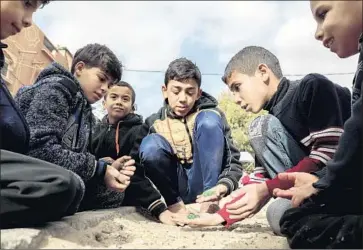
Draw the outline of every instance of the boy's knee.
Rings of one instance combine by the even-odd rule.
[[[75,174],[73,172],[65,170],[63,174],[58,174],[57,180],[55,182],[54,189],[57,190],[59,197],[63,197],[63,202],[68,204],[73,202],[76,197],[82,198],[84,194],[85,190],[85,188],[83,180]]]
[[[167,141],[164,138],[157,134],[153,134],[146,136],[142,141],[142,142],[140,146],[140,157],[141,161],[145,162],[152,162],[156,161],[160,158],[162,153],[166,151],[169,152],[171,151],[171,148]]]
[[[269,205],[266,212],[266,216],[269,224],[273,232],[278,235],[282,235],[281,231],[280,222],[281,219],[283,215],[288,209],[292,208],[291,201],[287,199],[285,199],[279,198]]]
[[[282,125],[281,123],[275,116],[268,114],[267,115],[263,115],[259,116],[252,121],[249,126],[248,131],[248,136],[250,140],[256,137],[265,137],[269,135],[273,130],[281,127],[282,129]]]
[[[204,130],[203,131],[207,130],[211,131],[215,131],[215,129],[222,128],[222,123],[221,116],[216,113],[217,112],[211,111],[201,111],[197,116],[196,120],[197,130],[200,129]]]

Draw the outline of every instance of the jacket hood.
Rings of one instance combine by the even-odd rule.
[[[210,108],[214,108],[218,106],[218,102],[214,97],[203,91],[201,96],[196,102],[194,105],[194,106],[189,112],[187,115],[188,115],[197,111],[198,110],[206,109]],[[173,112],[168,104],[168,100],[166,99],[164,102],[164,108],[168,109],[167,110],[168,115],[172,117],[178,118],[178,116],[173,113],[175,112]]]
[[[121,120],[119,121],[121,122],[125,125],[129,126],[140,125],[143,123],[143,117],[141,115],[133,113],[131,113],[129,114]],[[108,119],[108,115],[105,115],[102,120],[102,124],[109,125]],[[116,126],[115,124],[114,126]]]
[[[54,62],[52,63],[41,71],[36,80],[36,82],[37,82],[45,78],[52,77],[66,77],[70,79],[74,84],[76,87],[77,85],[77,89],[83,93],[82,88],[81,90],[80,84],[76,77],[74,77],[72,73],[63,67],[63,66],[56,62]]]

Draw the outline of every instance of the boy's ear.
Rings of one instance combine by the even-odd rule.
[[[255,74],[255,76],[260,78],[263,82],[268,83],[269,81],[269,79],[270,75],[269,75],[271,71],[267,65],[265,64],[259,64]]]
[[[167,99],[168,95],[167,97],[167,85],[166,87],[164,83],[162,86],[162,92],[164,99]]]
[[[102,102],[102,104],[104,108],[105,110],[106,108],[106,101],[105,100],[106,96],[105,96]],[[107,94],[106,93],[106,95],[107,95]]]
[[[84,62],[81,61],[79,62],[75,65],[75,71],[74,71],[77,77],[80,77],[84,68],[85,68],[85,66]]]
[[[202,93],[203,92],[201,88],[199,88],[198,93],[197,100],[201,97]]]

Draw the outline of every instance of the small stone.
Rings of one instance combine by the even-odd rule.
[[[96,233],[95,236],[95,240],[99,242],[103,241],[102,240],[102,235],[100,233]]]

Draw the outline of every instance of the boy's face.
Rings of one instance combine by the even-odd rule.
[[[107,111],[109,117],[110,117],[114,120],[119,120],[123,118],[127,115],[132,112],[132,92],[128,87],[115,85],[111,87],[110,87],[103,103],[104,107]]]
[[[163,97],[168,99],[169,105],[175,114],[179,116],[183,117],[188,114],[193,107],[196,101],[200,98],[202,91],[199,87],[197,83],[194,79],[188,79],[188,80],[181,82],[174,80],[170,80],[167,85],[168,86],[163,85],[162,87]]]
[[[358,41],[359,37],[362,32],[362,27],[363,23],[362,18],[362,1],[311,1],[310,4],[312,13],[317,23],[317,29],[315,35],[316,39],[323,42],[323,45],[335,53],[341,58],[345,58],[353,55],[358,52]]]
[[[240,73],[234,70],[231,75],[227,80],[227,84],[234,97],[234,102],[247,112],[257,113],[261,111],[263,107],[268,100],[268,87],[265,81],[266,76],[261,74],[256,71],[255,76],[249,76],[245,74]]]
[[[89,103],[93,104],[103,98],[106,94],[109,86],[114,80],[103,71],[99,68],[95,67],[90,68],[86,67],[83,62],[80,62],[75,65],[75,72],[74,74],[80,83],[82,89]]]
[[[12,0],[6,1],[0,0],[1,13],[0,17],[1,23],[1,28],[0,30],[1,40],[5,39],[20,32],[24,28],[32,26],[32,16],[35,11],[41,6],[41,2],[36,0]]]

